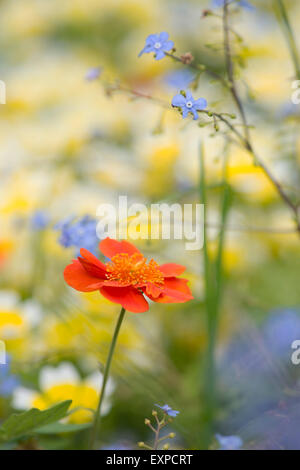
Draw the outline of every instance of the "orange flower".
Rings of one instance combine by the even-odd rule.
[[[120,305],[125,309],[134,313],[141,313],[147,311],[149,307],[144,295],[153,301],[161,303],[182,303],[194,299],[187,284],[188,280],[176,277],[184,272],[185,267],[174,263],[159,265],[152,259],[147,264],[147,260],[134,245],[126,241],[119,241],[107,238],[98,245],[101,251],[110,261],[104,264],[83,247],[80,251],[80,256],[64,269],[64,279],[74,289],[84,292],[89,292],[99,290],[101,294],[109,300]]]

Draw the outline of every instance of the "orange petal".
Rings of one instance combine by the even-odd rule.
[[[84,248],[81,248],[80,251],[81,256],[86,259],[89,263],[93,264],[102,269],[105,271],[106,271],[106,267],[104,263],[103,263],[95,256],[89,251]]]
[[[100,250],[107,258],[111,258],[115,255],[121,253],[127,253],[131,255],[135,253],[140,253],[138,249],[133,245],[130,243],[126,241],[118,241],[107,237],[107,238],[100,242],[99,247]]]
[[[186,269],[185,266],[180,265],[173,263],[168,263],[159,266],[160,271],[163,273],[164,277],[175,277],[181,275],[185,270]]]
[[[68,285],[75,289],[79,291],[85,292],[89,292],[97,290],[102,286],[103,282],[97,277],[90,275],[85,269],[78,260],[73,260],[73,263],[68,265],[64,271],[64,278]]]
[[[148,296],[152,298],[156,298],[160,296],[162,292],[162,287],[159,287],[152,283],[147,283],[146,287],[143,287],[143,289]]]
[[[132,287],[105,287],[100,287],[100,292],[104,297],[113,302],[122,305],[122,307],[131,312],[136,313],[141,313],[146,311],[150,308],[148,304],[142,293]]]
[[[83,257],[78,257],[78,260],[86,271],[87,271],[87,273],[99,279],[106,279],[106,266],[91,253],[85,249],[81,249],[80,252]]]
[[[154,301],[160,303],[183,303],[188,301],[194,298],[191,294],[189,287],[187,286],[188,280],[184,279],[174,278],[166,278],[164,287],[160,296],[156,298],[149,297]]]

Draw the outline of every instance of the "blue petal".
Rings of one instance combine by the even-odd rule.
[[[151,34],[147,36],[146,41],[146,45],[154,45],[155,43],[160,41],[159,39],[159,35],[155,34]]]
[[[186,98],[181,94],[177,94],[179,95],[175,95],[172,100],[172,106],[179,107],[181,107],[185,105],[186,103]]]
[[[197,112],[195,108],[193,107],[192,106],[191,111],[193,115],[193,119],[195,120],[199,119],[197,118],[199,117]]]
[[[141,57],[146,51],[144,47],[140,52],[139,51],[138,57]]]
[[[185,90],[186,98],[189,102],[190,101],[194,102],[194,100],[192,94],[188,89],[186,92]]]
[[[154,47],[152,45],[148,44],[149,45],[146,45],[138,55],[139,58],[142,54],[146,53],[149,53],[153,51],[154,51]]]
[[[196,100],[194,104],[196,110],[204,110],[207,106],[207,100],[204,98],[200,98]]]
[[[166,404],[163,406],[162,405],[162,409],[166,412],[170,411],[171,410],[172,410],[170,406]]]
[[[156,52],[155,59],[158,60],[159,60],[165,57],[165,53],[161,50],[158,50],[158,52]]]
[[[170,41],[165,41],[167,42],[163,43],[162,49],[163,47],[163,50],[168,51],[172,49],[173,49],[174,45],[174,42],[172,40],[168,40]]]
[[[166,32],[161,32],[158,37],[158,42],[162,43],[167,41],[169,37],[169,34]]]
[[[185,118],[187,117],[189,112],[191,111],[189,110],[191,109],[184,107],[182,109],[182,117]]]
[[[173,410],[170,406],[166,404],[162,406],[155,404],[155,406],[159,407],[161,409],[167,414],[172,417],[176,417],[179,412],[180,411]]]

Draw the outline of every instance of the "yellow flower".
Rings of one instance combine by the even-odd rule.
[[[14,355],[23,358],[30,351],[32,354],[32,344],[30,347],[31,337],[31,332],[33,327],[38,325],[41,319],[42,315],[40,306],[36,301],[28,300],[22,303],[17,293],[13,291],[6,291],[2,290],[0,293],[0,338],[5,341],[7,350]]]
[[[43,323],[39,333],[41,340],[42,353],[49,355],[70,352],[76,357],[84,355],[92,359],[96,356],[99,361],[103,362],[106,360],[111,337],[115,324],[115,320],[116,306],[96,293],[83,293],[76,295],[76,299],[77,305],[76,309],[65,312],[65,316],[63,318],[56,315],[48,315]],[[148,368],[151,364],[149,353],[146,349],[147,345],[133,318],[128,318],[126,325],[121,331],[119,337],[119,347],[116,352],[116,357],[120,359],[118,366],[118,372],[122,374],[126,374],[129,364],[142,364]]]
[[[93,410],[96,409],[103,379],[101,372],[96,372],[82,380],[73,364],[67,362],[63,362],[57,367],[46,366],[41,370],[39,380],[40,392],[20,387],[15,390],[13,397],[13,406],[17,409],[26,409],[34,407],[43,410],[65,400],[72,400],[72,404],[70,408],[71,413],[66,420],[71,423],[84,423],[93,420]],[[114,388],[113,382],[110,378],[106,390],[106,395],[102,413],[107,414],[110,409],[110,397]]]
[[[267,203],[276,198],[276,190],[273,185],[260,167],[255,165],[249,153],[244,150],[235,148],[229,158],[229,162],[228,166],[227,175],[230,184],[239,192],[252,201]],[[271,161],[266,164],[269,168],[271,165]]]
[[[167,145],[164,145],[154,148],[148,159],[148,168],[146,170],[144,179],[142,183],[143,191],[151,197],[160,197],[172,190],[174,183],[173,173],[175,165],[179,155],[179,147],[175,144],[171,144]]]

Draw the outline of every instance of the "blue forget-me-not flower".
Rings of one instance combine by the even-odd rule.
[[[159,34],[152,34],[147,37],[146,40],[145,46],[139,54],[139,58],[143,53],[149,53],[153,52],[155,55],[155,60],[159,60],[165,57],[165,52],[170,51],[174,46],[174,42],[168,39],[170,35],[166,32],[162,32]]]
[[[220,434],[216,434],[216,438],[220,446],[219,450],[238,450],[242,447],[243,443],[242,439],[238,436],[224,436]]]
[[[171,417],[175,418],[179,413],[179,411],[173,410],[170,406],[166,404],[162,406],[155,404],[155,406],[156,406],[163,410],[165,414],[166,414]]]
[[[200,98],[196,100],[193,97],[190,91],[187,91],[174,96],[172,100],[172,106],[180,108],[182,112],[182,118],[186,118],[189,113],[193,113],[193,118],[194,120],[198,119],[198,115],[197,111],[204,110],[207,106],[207,102],[205,98]]]
[[[77,218],[70,217],[55,225],[55,229],[61,231],[60,236],[58,240],[61,245],[66,248],[72,247],[76,247],[76,255],[79,255],[80,251],[80,248],[84,248],[93,253],[93,254],[97,254],[97,252],[99,241],[97,237],[96,229],[97,225],[97,221],[88,215],[75,219]]]

